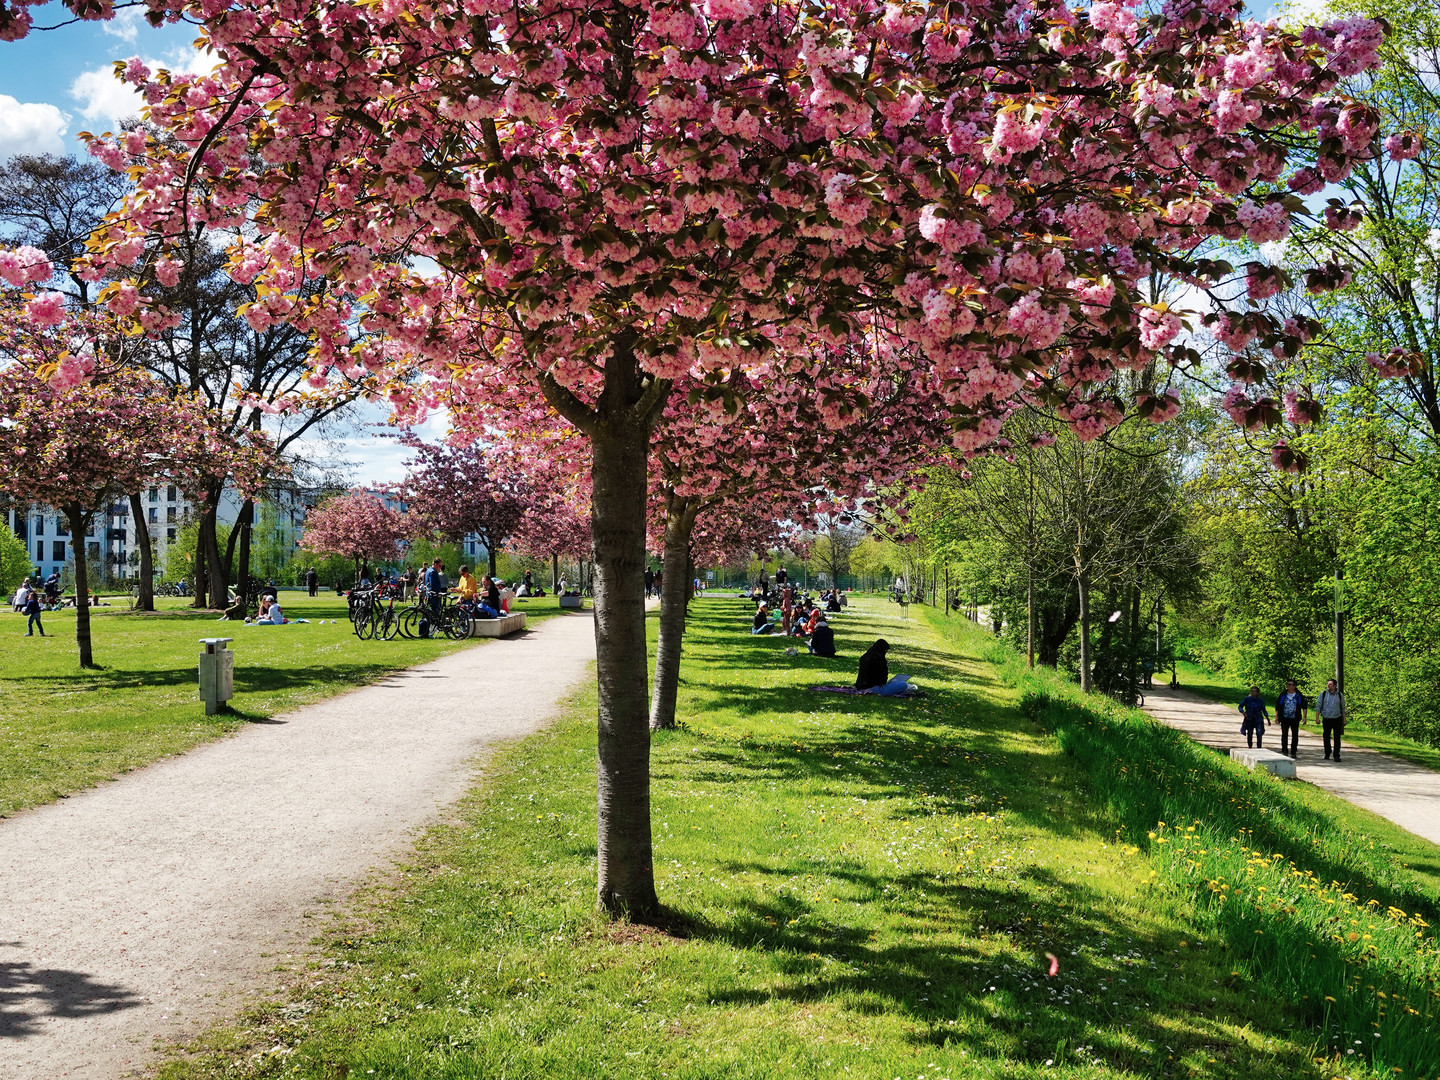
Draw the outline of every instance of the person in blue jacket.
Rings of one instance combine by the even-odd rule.
[[[1275,717],[1281,728],[1281,753],[1294,758],[1298,756],[1298,736],[1299,726],[1305,722],[1308,706],[1308,702],[1303,693],[1298,690],[1296,680],[1288,680],[1286,691],[1277,698]]]
[[[1268,710],[1257,686],[1251,686],[1249,694],[1239,705],[1239,710],[1243,715],[1241,730],[1247,737],[1247,747],[1261,747],[1266,724],[1269,719]]]

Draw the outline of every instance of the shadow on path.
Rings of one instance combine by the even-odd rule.
[[[26,961],[0,961],[0,1039],[21,1038],[39,1032],[41,1020],[48,1017],[63,1018],[83,1017],[115,1012],[144,1004],[143,999],[130,989],[100,982],[83,972],[35,967]]]

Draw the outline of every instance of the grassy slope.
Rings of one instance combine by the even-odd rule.
[[[1440,748],[1431,747],[1407,738],[1369,729],[1360,720],[1352,720],[1347,723],[1344,737],[1346,742],[1384,752],[1433,770],[1440,771]],[[1204,697],[1228,704],[1238,704],[1248,691],[1237,686],[1230,677],[1182,660],[1178,665],[1178,677],[1183,688]],[[1312,725],[1316,723],[1312,707]]]
[[[161,600],[162,612],[133,614],[125,606],[93,610],[92,629],[95,658],[104,670],[81,672],[76,665],[74,611],[47,613],[43,618],[48,638],[24,638],[25,616],[0,613],[0,753],[0,817],[55,799],[217,737],[244,725],[375,680],[390,672],[466,646],[446,640],[359,642],[346,619],[345,601],[332,595],[313,599],[289,592],[282,594],[287,617],[312,619],[308,626],[248,628],[185,609],[186,600]],[[234,637],[235,691],[231,712],[206,718],[196,690],[199,638]],[[528,607],[534,617],[549,612],[554,602],[546,598],[539,609]]]
[[[872,600],[838,620],[839,662],[783,656],[784,641],[745,635],[746,606],[717,598],[700,601],[688,640],[680,710],[688,726],[655,738],[652,760],[657,882],[674,915],[670,933],[607,923],[594,913],[594,693],[580,693],[553,728],[498,754],[485,784],[424,839],[414,860],[326,934],[318,960],[290,983],[290,995],[191,1047],[162,1071],[167,1080],[207,1077],[802,1077],[1309,1077],[1347,1074],[1313,1060],[1313,1034],[1295,1023],[1290,1002],[1264,991],[1238,967],[1231,945],[1203,928],[1191,893],[1170,886],[1141,851],[1117,841],[1117,820],[1090,795],[1080,767],[1015,708],[1018,696],[982,658],[994,647],[986,638],[931,613],[906,618]],[[918,702],[810,694],[808,683],[850,681],[856,656],[879,633],[892,641],[893,670],[913,672],[930,694]],[[1048,978],[1046,953],[1058,954],[1060,974]]]

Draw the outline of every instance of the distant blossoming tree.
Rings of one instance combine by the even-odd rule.
[[[304,549],[318,554],[342,556],[354,562],[356,583],[360,578],[362,565],[369,560],[382,561],[394,558],[398,552],[398,543],[405,531],[401,515],[387,506],[380,498],[370,492],[358,491],[333,497],[307,514],[301,540]]]

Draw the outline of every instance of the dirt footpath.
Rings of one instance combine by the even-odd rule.
[[[383,866],[407,847],[410,836],[463,794],[475,776],[475,755],[497,742],[529,734],[553,715],[556,705],[581,679],[594,655],[593,621],[589,614],[552,617],[521,637],[475,647],[389,677],[382,682],[251,726],[234,736],[0,823],[0,1077],[4,1080],[113,1080],[151,1064],[155,1039],[181,1036],[242,1006],[247,995],[276,985],[273,969],[305,946],[323,924],[312,916],[349,894],[373,866]]]
[[[1376,751],[1345,744],[1340,763],[1325,760],[1319,722],[1314,719],[1300,729],[1297,777],[1373,812],[1434,843],[1440,844],[1440,773]],[[1185,691],[1158,686],[1146,690],[1145,711],[1169,726],[1182,730],[1201,743],[1223,750],[1245,745],[1245,737],[1239,733],[1240,715],[1236,706],[1221,705]],[[1280,751],[1280,730],[1274,723],[1265,732],[1264,747]]]

